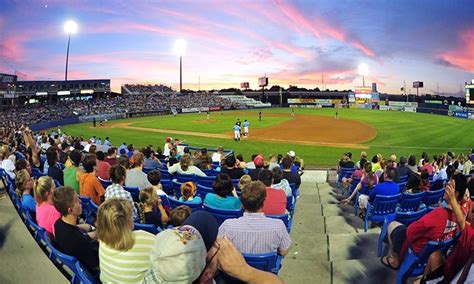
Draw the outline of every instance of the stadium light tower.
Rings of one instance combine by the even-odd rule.
[[[180,94],[182,91],[182,57],[185,53],[186,49],[186,41],[183,39],[179,39],[175,41],[174,48],[173,47],[174,52],[180,59]]]
[[[363,81],[363,87],[365,87],[365,76],[367,76],[369,72],[369,66],[365,63],[360,63],[358,66],[358,72],[360,76],[361,74]]]
[[[64,30],[68,36],[67,52],[66,59],[65,77],[65,81],[67,81],[68,69],[68,65],[69,51],[70,45],[71,35],[76,33],[78,28],[78,27],[75,21],[69,20],[64,25]]]

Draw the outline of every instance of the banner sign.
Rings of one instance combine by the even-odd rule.
[[[403,111],[408,112],[416,112],[416,108],[415,107],[411,107],[405,106],[403,110]]]
[[[389,101],[389,106],[397,106],[406,107],[404,106],[411,107],[418,107],[418,103],[416,102],[410,102],[394,101]]]
[[[332,105],[332,103],[333,103],[331,99],[323,99],[305,98],[289,98],[288,101],[288,103],[295,104],[315,104]]]
[[[443,101],[435,100],[424,100],[424,103],[429,104],[443,104]]]
[[[210,106],[209,109],[209,111],[218,111],[222,108],[219,106]]]
[[[469,117],[469,113],[465,112],[454,112],[454,116],[459,118],[468,119]]]
[[[461,112],[463,111],[463,107],[456,105],[449,105],[448,110],[449,108],[449,111],[457,112]]]

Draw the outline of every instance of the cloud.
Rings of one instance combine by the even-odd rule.
[[[453,66],[460,69],[471,72],[474,72],[474,29],[464,30],[460,35],[459,45],[457,48],[441,53],[439,58],[437,61],[438,64],[441,63],[446,66]]]

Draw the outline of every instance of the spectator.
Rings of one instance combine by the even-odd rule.
[[[296,186],[296,188],[299,188],[301,183],[301,178],[298,174],[291,171],[292,164],[292,160],[291,157],[287,156],[285,157],[284,157],[282,161],[283,171],[283,178],[285,178],[290,184],[294,183]]]
[[[382,160],[381,158],[382,158],[380,154],[376,154],[378,155],[374,155],[372,159],[372,171],[375,173],[379,170],[383,169],[381,164]]]
[[[17,172],[24,169],[25,169],[31,177],[32,174],[32,168],[28,160],[24,159],[20,159],[15,162],[15,171]]]
[[[416,157],[414,155],[410,155],[408,159],[408,167],[410,171],[414,173],[418,172],[418,168],[416,164]]]
[[[138,216],[136,208],[135,208],[133,199],[130,192],[126,191],[123,187],[126,177],[126,169],[119,165],[115,165],[109,168],[109,174],[112,184],[107,187],[105,193],[105,200],[116,198],[124,199],[130,202],[133,210],[133,214],[134,220],[138,220]]]
[[[179,199],[179,201],[190,203],[199,204],[203,202],[199,196],[195,196],[196,194],[196,185],[192,182],[184,182],[186,183],[182,183],[180,188],[182,196]]]
[[[350,152],[346,152],[348,153],[344,153],[343,157],[340,159],[339,164],[339,168],[354,168],[355,166],[355,164],[352,160],[352,153]]]
[[[65,164],[67,160],[69,155],[68,156],[68,152],[69,144],[65,141],[64,140],[61,144],[61,150],[59,154],[59,162],[63,164]]]
[[[248,173],[251,177],[253,182],[254,181],[257,181],[259,172],[263,169],[264,163],[264,159],[262,155],[257,155],[253,161],[253,163],[255,167],[255,169],[251,169]],[[248,164],[247,165],[248,167]]]
[[[162,167],[162,163],[156,158],[155,158],[151,149],[151,148],[148,147],[144,149],[144,157],[145,155],[144,164],[144,168],[155,169],[161,167]]]
[[[348,198],[344,199],[339,203],[344,204],[349,204],[359,191],[363,194],[367,194],[369,190],[370,190],[375,186],[377,185],[379,181],[378,176],[374,174],[372,170],[372,166],[370,162],[366,162],[364,166],[364,175],[361,180]]]
[[[238,186],[238,187],[241,192],[243,188],[249,184],[252,180],[250,176],[249,175],[245,175],[241,177],[239,181]]]
[[[168,156],[166,160],[167,162],[167,167],[169,168],[178,163],[179,161],[178,156],[177,158],[178,152],[177,154],[177,149],[176,147],[172,147],[170,151],[170,155]]]
[[[125,169],[129,170],[131,168],[131,164],[129,159],[127,155],[124,154],[120,155],[120,156],[118,160],[118,164],[119,164],[125,168]]]
[[[357,169],[361,169],[363,170],[364,168],[360,163],[361,160],[363,160],[367,161],[367,157],[368,157],[366,152],[364,151],[363,150],[360,154],[360,158],[358,162],[355,165],[355,166]]]
[[[222,159],[223,159],[225,155],[224,152],[224,148],[221,146],[219,146],[216,152],[214,152],[211,158],[212,162],[220,163]]]
[[[158,195],[163,196],[163,195],[167,196],[167,195],[163,190],[161,182],[160,184],[161,178],[161,174],[159,170],[152,170],[147,174],[147,178],[150,183],[157,193]]]
[[[407,191],[411,193],[425,192],[430,190],[430,184],[428,170],[426,169],[422,169],[424,170],[420,173],[413,173],[409,178],[407,182],[406,187]]]
[[[227,237],[236,247],[241,253],[258,254],[276,252],[281,255],[285,256],[288,252],[291,241],[284,223],[278,219],[273,219],[265,217],[263,210],[267,190],[262,182],[251,182],[248,186],[244,187],[241,194],[241,199],[242,205],[245,211],[244,216],[236,219],[229,219],[223,222],[219,229],[218,237]]]
[[[133,231],[133,212],[130,204],[127,200],[113,198],[106,201],[101,205],[98,211],[97,222],[97,234],[99,241],[99,250],[100,280],[104,283],[132,282],[137,283],[143,281],[144,273],[151,267],[150,256],[150,252],[153,248],[155,239],[154,235],[141,230]]]
[[[425,248],[429,241],[444,241],[453,237],[460,223],[464,224],[464,217],[459,207],[459,203],[463,198],[466,187],[466,178],[460,174],[456,174],[446,187],[444,197],[448,204],[437,208],[431,211],[418,220],[407,226],[393,220],[388,226],[388,237],[390,248],[389,256],[385,256],[380,260],[386,266],[397,269],[404,258],[409,246],[410,246],[417,255]],[[438,267],[433,267],[433,264],[439,263],[440,256],[435,253],[432,256],[425,271],[432,272]],[[437,259],[438,257],[438,261],[432,261]]]
[[[119,155],[126,154],[127,146],[127,145],[124,141],[118,149],[118,153],[121,154]]]
[[[131,169],[127,171],[127,177],[126,175],[125,185],[129,187],[137,187],[141,189],[151,186],[150,182],[148,181],[147,176],[143,171],[144,159],[144,155],[140,152],[138,152],[133,154],[132,158],[133,164]]]
[[[362,193],[359,197],[359,207],[362,209],[367,209],[368,202],[373,202],[376,196],[386,196],[395,195],[400,193],[400,189],[398,184],[393,181],[396,175],[396,169],[390,166],[387,166],[384,172],[384,181],[373,188],[368,195]]]
[[[80,193],[80,187],[79,183],[81,175],[85,172],[79,167],[82,160],[82,155],[79,150],[74,150],[68,153],[68,159],[70,166],[65,168],[63,172],[64,174],[64,185],[67,186],[71,187],[78,193]]]
[[[433,174],[433,168],[431,164],[429,162],[430,160],[428,155],[426,153],[426,155],[423,160],[423,164],[419,169],[418,171],[421,172],[425,169],[428,171],[429,175]]]
[[[215,193],[208,193],[204,200],[204,204],[213,207],[221,209],[237,210],[240,209],[241,205],[240,201],[233,187],[233,183],[231,178],[226,174],[218,174],[215,180],[213,185],[213,189]]]
[[[401,156],[399,162],[399,164],[397,168],[397,173],[399,178],[401,177],[405,177],[409,175],[410,174],[410,170],[407,166],[407,159],[405,156]]]
[[[263,205],[263,212],[267,215],[281,215],[286,213],[286,209],[287,201],[285,192],[282,190],[270,188],[273,182],[273,175],[271,171],[264,169],[259,172],[258,179],[260,181],[266,186],[266,196],[265,201]]]
[[[108,147],[112,146],[111,142],[110,141],[109,137],[106,137],[103,144],[104,145]]]
[[[61,216],[54,224],[55,232],[55,240],[59,250],[66,254],[76,257],[86,268],[90,272],[94,274],[99,273],[99,262],[98,251],[99,245],[96,240],[97,236],[94,227],[88,224],[77,224],[77,219],[82,213],[82,206],[81,201],[72,187],[62,187],[54,191],[53,196],[53,200],[54,206]]]
[[[12,160],[8,159],[8,158],[10,154],[7,145],[2,145],[0,148],[0,160],[1,158],[0,164],[0,168],[5,170],[5,171],[9,176],[11,179],[15,179],[15,175],[14,170],[15,170],[15,166]]]
[[[344,188],[348,189],[354,179],[360,179],[363,177],[364,173],[364,167],[367,162],[366,160],[362,159],[357,163],[363,168],[360,168],[356,167],[356,169],[352,174],[350,177],[343,177],[342,180],[342,184]]]
[[[151,187],[146,187],[140,191],[139,197],[140,201],[140,222],[147,224],[152,224],[159,227],[163,227],[169,220],[168,216],[162,204],[161,198],[157,195],[155,190]]]
[[[472,162],[469,157],[470,156],[466,156],[465,159],[463,170],[463,174],[466,176],[467,174],[468,176],[472,168]]]
[[[171,174],[176,174],[174,173],[183,174],[194,174],[198,176],[206,176],[206,174],[204,173],[198,168],[192,165],[192,163],[191,158],[189,154],[184,154],[181,158],[180,162],[168,168],[168,172]]]
[[[237,161],[237,166],[243,169],[249,168],[247,166],[247,163],[245,162],[242,154],[238,154],[236,157]]]
[[[115,147],[110,147],[107,151],[107,155],[104,161],[110,164],[111,167],[117,163],[117,148]]]
[[[176,227],[177,226],[181,226],[187,218],[191,215],[192,211],[192,210],[189,206],[185,205],[181,205],[171,210],[170,217],[170,221],[172,225],[172,226]]]
[[[21,170],[17,171],[15,179],[16,189],[16,193],[21,199],[22,206],[28,208],[34,215],[36,211],[36,203],[34,198],[32,194],[33,187],[34,185],[34,181],[26,169]]]
[[[105,162],[105,155],[102,151],[98,151],[96,152],[97,160],[97,176],[104,180],[109,180],[109,170],[111,166],[109,163]]]
[[[80,196],[86,196],[90,197],[93,202],[98,205],[101,204],[104,197],[105,191],[102,185],[96,176],[96,169],[97,165],[96,160],[96,156],[93,154],[87,154],[83,161],[83,167],[85,171],[80,177],[79,183],[80,187]]]
[[[232,179],[240,179],[245,173],[242,168],[236,166],[237,161],[235,157],[233,155],[225,158],[225,167],[222,167],[221,169],[221,173],[225,173],[229,175],[231,178]]]
[[[167,137],[165,140],[165,143],[163,147],[163,155],[166,157],[170,156],[170,151],[172,147],[172,142],[171,144],[172,139],[171,137]]]
[[[287,197],[292,196],[292,190],[288,182],[284,177],[283,179],[283,173],[279,166],[278,167],[274,167],[271,171],[273,176],[273,182],[271,186],[272,189],[276,189],[283,190],[285,193]]]
[[[55,185],[51,177],[47,176],[43,176],[38,179],[35,185],[34,192],[36,203],[36,218],[38,225],[44,228],[49,234],[54,235],[54,223],[60,218],[60,214],[55,208],[53,202],[53,194],[55,189]]]
[[[62,169],[59,167],[58,162],[58,155],[57,151],[55,147],[49,147],[46,153],[47,162],[49,167],[48,168],[48,176],[52,177],[53,179],[58,181],[62,186],[64,183],[64,177]]]
[[[129,144],[127,147],[127,151],[126,154],[129,159],[131,159],[134,153],[134,146],[133,144]]]

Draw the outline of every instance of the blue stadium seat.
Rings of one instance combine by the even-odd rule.
[[[181,183],[190,181],[195,182],[196,180],[196,175],[192,174],[182,174],[176,173],[176,180]]]
[[[206,187],[212,187],[214,182],[216,178],[216,176],[208,176],[204,177],[196,176],[196,183]]]
[[[424,192],[419,192],[421,193],[413,193],[415,194],[406,193],[402,194],[401,198],[400,198],[398,211],[401,212],[406,212],[415,211],[419,208],[424,196]]]
[[[397,274],[397,279],[396,283],[399,284],[405,283],[407,277],[416,277],[422,275],[424,271],[429,257],[432,253],[436,251],[441,251],[445,257],[447,252],[453,245],[455,245],[461,233],[457,233],[454,237],[448,240],[439,242],[431,241],[429,242],[422,252],[417,256],[410,246],[401,264]]]
[[[238,185],[240,180],[241,179],[232,179],[233,184],[236,190],[240,190]]]
[[[424,192],[426,193],[424,195],[423,202],[424,206],[428,208],[429,210],[438,207],[438,204],[442,198],[444,194],[444,189],[438,189],[440,190]]]
[[[167,168],[158,168],[159,172],[160,170],[161,175],[161,179],[164,179],[169,180],[173,179],[172,175],[169,173]]]
[[[197,187],[197,193],[201,198],[203,202],[205,198],[208,193],[214,193],[214,191],[212,187],[208,187],[198,184]]]
[[[292,223],[292,219],[290,215],[288,214],[283,214],[281,215],[266,215],[266,217],[275,219],[279,219],[282,220],[286,227],[289,234],[291,231]]]
[[[168,198],[169,203],[171,208],[173,209],[179,206],[184,205],[188,206],[192,209],[193,213],[194,211],[203,210],[202,203],[193,203],[183,202],[173,198]]]
[[[204,209],[214,215],[214,216],[218,222],[219,226],[227,219],[239,218],[239,217],[243,216],[243,211],[242,209],[234,210],[226,210],[213,207],[203,204]]]
[[[360,182],[361,180],[361,178],[354,177],[352,180],[351,185],[350,183],[348,195],[352,194],[352,193]]]
[[[77,275],[76,273],[75,282],[72,284],[93,284],[100,283],[95,277],[91,275],[91,273],[81,265],[79,261],[78,260],[75,264],[76,270]]]
[[[39,226],[33,218],[31,213],[28,209],[26,212],[26,223],[27,227],[33,234],[35,240],[39,243],[43,237],[44,232],[45,234],[45,229]]]
[[[400,192],[404,192],[406,187],[407,182],[400,182],[399,184],[398,182]]]
[[[146,174],[147,174],[153,170],[155,170],[155,168],[145,168],[145,167],[141,170]]]
[[[213,169],[203,169],[202,171],[208,176],[213,176],[215,178],[220,172]]]
[[[177,198],[180,198],[181,196],[181,190],[180,188],[182,183],[177,181],[178,180],[172,180],[171,184],[174,196]]]
[[[295,183],[291,183],[289,184],[292,190],[292,194],[295,199],[296,201],[296,199],[299,195],[299,191],[298,188],[297,188]]]
[[[139,202],[139,194],[140,190],[139,187],[131,187],[123,186],[124,190],[129,191],[131,195],[134,202]]]
[[[369,203],[364,221],[364,231],[367,232],[368,228],[368,221],[377,222],[383,222],[386,218],[390,218],[396,214],[396,210],[401,194],[396,195],[386,196],[381,195],[377,195],[373,203]]]
[[[150,233],[155,235],[162,231],[161,230],[160,228],[152,224],[146,224],[134,223],[134,230],[141,230],[146,231]]]
[[[257,254],[243,254],[244,257],[247,263],[251,266],[258,269],[276,274],[278,274],[279,270],[281,267],[281,262],[283,258],[282,256],[277,255],[276,251],[275,253]]]
[[[400,211],[396,213],[395,217],[390,217],[385,219],[384,222],[383,226],[382,226],[378,241],[378,247],[377,256],[380,257],[382,256],[382,252],[383,242],[386,237],[388,228],[388,224],[393,221],[397,221],[403,224],[408,225],[424,216],[428,211],[425,207],[424,209],[414,212],[400,212]]]
[[[52,180],[54,181],[56,188],[58,188],[62,186],[62,185],[59,180],[55,179]]]
[[[38,168],[33,168],[32,166],[32,177],[36,178],[37,180],[40,176],[41,177],[46,175],[42,173]]]
[[[165,191],[168,195],[172,195],[173,194],[172,183],[171,185],[172,180],[170,179],[161,179],[160,182],[162,186],[164,193]]]
[[[408,181],[408,177],[410,176],[406,175],[404,176],[400,176],[399,178],[399,182],[402,183],[406,183]]]
[[[351,176],[352,174],[356,169],[357,168],[340,168],[338,175],[337,183],[339,187],[342,182],[342,178],[346,178]]]
[[[63,253],[58,250],[52,243],[48,233],[45,231],[43,234],[42,239],[46,244],[47,249],[49,252],[49,257],[53,262],[56,265],[64,269],[63,265],[70,269],[73,273],[71,276],[72,277],[71,282],[71,283],[75,283],[75,278],[78,273],[76,269],[76,265],[77,259],[74,257]]]
[[[104,188],[105,189],[113,183],[109,180],[105,180],[99,177],[98,178]]]

